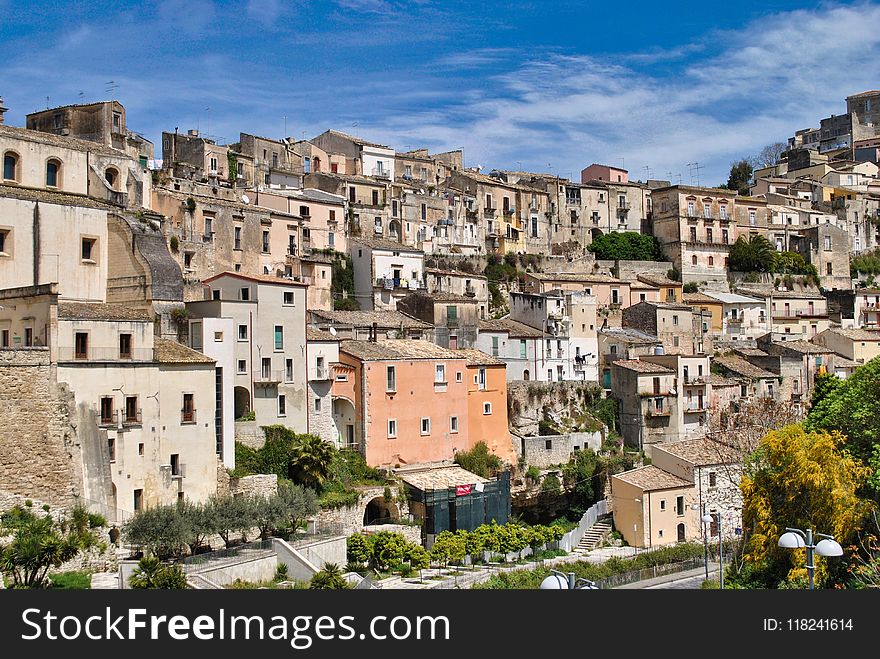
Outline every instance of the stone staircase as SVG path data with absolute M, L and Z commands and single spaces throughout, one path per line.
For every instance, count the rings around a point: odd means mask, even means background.
M 612 525 L 610 521 L 603 521 L 599 520 L 588 529 L 574 551 L 583 552 L 587 552 L 593 550 L 604 538 L 612 529 Z

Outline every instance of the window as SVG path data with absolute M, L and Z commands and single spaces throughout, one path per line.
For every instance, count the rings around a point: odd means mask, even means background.
M 239 324 L 238 327 L 238 341 L 246 341 L 248 338 L 248 326 L 245 324 Z
M 695 217 L 695 203 L 692 201 L 688 201 L 687 204 L 687 213 L 688 217 Z
M 270 251 L 269 232 L 268 230 L 263 230 L 262 235 L 262 252 L 267 253 Z
M 483 414 L 486 415 L 491 415 L 492 413 L 492 406 L 491 402 L 484 402 L 483 405 Z
M 727 229 L 723 229 L 722 232 L 722 243 L 724 244 L 728 244 L 729 242 L 729 233 Z
M 108 440 L 108 445 L 109 461 L 114 462 L 116 458 L 115 447 L 115 439 L 111 437 Z
M 458 417 L 456 416 L 451 416 L 450 419 L 450 432 L 453 433 L 458 433 Z
M 713 256 L 709 256 L 708 259 L 708 266 L 710 267 L 714 267 L 714 258 Z
M 214 334 L 214 341 L 217 342 L 222 342 L 223 340 L 223 332 L 221 331 L 215 331 Z
M 194 252 L 184 252 L 184 269 L 192 269 L 192 259 L 194 255 Z
M 676 515 L 683 516 L 685 508 L 684 501 L 684 496 L 676 496 Z
M 725 204 L 721 204 L 719 207 L 719 215 L 721 220 L 727 219 L 727 208 Z
M 717 484 L 717 476 L 716 472 L 710 472 L 709 475 L 709 486 L 714 488 Z
M 143 506 L 143 489 L 135 489 L 133 492 L 133 508 L 135 512 L 142 510 Z
M 33 327 L 26 327 L 24 331 L 25 333 L 24 341 L 26 347 L 33 347 Z
M 486 368 L 479 368 L 478 373 L 478 386 L 480 390 L 485 390 L 486 388 L 487 377 L 486 376 Z
M 676 336 L 673 336 L 673 346 L 675 347 L 679 347 L 679 341 L 680 337 L 678 335 L 674 335 Z
M 321 400 L 320 398 L 316 398 L 314 407 L 316 412 L 320 412 L 321 410 Z
M 109 425 L 114 423 L 114 405 L 112 397 L 102 397 L 100 400 L 100 421 L 101 425 Z
M 182 419 L 181 418 L 182 423 L 195 423 L 196 415 L 194 405 L 194 394 L 190 393 L 184 393 L 183 396 Z
M 12 249 L 11 230 L 7 229 L 0 229 L 0 255 L 7 255 L 7 256 L 11 253 Z
M 234 250 L 241 250 L 241 240 L 242 228 L 237 225 L 234 229 Z
M 832 247 L 831 238 L 830 236 L 824 236 L 823 244 L 824 246 L 824 251 L 831 251 Z
M 497 357 L 499 353 L 499 339 L 497 336 L 493 336 L 492 339 L 492 356 L 493 356 Z
M 242 374 L 247 372 L 247 363 L 245 359 L 239 359 L 237 362 L 237 372 Z
M 3 179 L 9 181 L 17 181 L 19 173 L 19 159 L 17 155 L 11 152 L 4 153 L 3 170 Z
M 677 326 L 679 324 L 679 320 L 678 315 L 673 315 L 673 325 Z
M 81 245 L 81 259 L 85 262 L 94 263 L 97 256 L 97 252 L 96 247 L 97 239 L 91 238 L 82 238 Z
M 831 275 L 833 274 L 833 267 L 831 262 L 830 262 L 826 264 L 826 274 L 830 276 Z
M 394 366 L 386 366 L 386 391 L 391 392 L 396 392 L 396 372 Z
M 75 359 L 88 359 L 88 333 L 82 332 L 77 332 L 75 335 L 75 346 L 74 355 Z
M 240 292 L 239 299 L 243 301 L 250 301 L 250 287 L 241 287 Z
M 422 203 L 420 209 L 420 216 L 422 221 L 425 221 L 427 218 L 427 208 L 426 204 Z
M 445 365 L 441 364 L 437 364 L 435 367 L 435 383 L 442 384 L 446 384 L 446 378 Z
M 139 443 L 138 446 L 138 454 L 139 456 L 143 456 L 144 454 L 144 443 Z
M 660 499 L 659 503 L 659 507 L 660 511 L 665 511 L 666 509 L 666 500 L 664 499 Z
M 707 228 L 706 231 L 706 240 L 709 244 L 713 242 L 713 231 L 711 228 Z
M 696 227 L 690 227 L 689 231 L 690 233 L 690 242 L 696 242 L 697 240 L 697 231 Z
M 0 333 L 0 347 L 6 348 L 10 347 L 10 331 L 7 329 L 3 329 Z
M 456 382 L 458 383 L 463 382 L 463 374 L 461 371 L 457 371 L 459 372 L 456 372 Z
M 293 373 L 293 359 L 285 359 L 285 380 L 289 382 L 294 380 Z
M 46 167 L 46 187 L 59 187 L 59 176 L 61 168 L 59 160 L 48 160 Z
M 119 359 L 131 359 L 132 355 L 132 335 L 127 333 L 119 334 Z
M 430 434 L 431 425 L 431 421 L 429 417 L 421 417 L 421 435 L 426 435 Z
M 395 438 L 397 435 L 397 423 L 396 419 L 388 419 L 387 426 L 387 438 Z
M 278 416 L 283 417 L 281 416 L 286 416 L 286 395 L 278 395 Z
M 520 339 L 520 358 L 524 360 L 527 356 L 527 347 L 526 340 L 524 339 Z
M 212 292 L 212 300 L 220 300 L 221 298 L 221 291 L 218 289 L 213 289 Z
M 749 223 L 750 226 L 756 226 L 756 211 L 752 209 L 749 209 L 748 213 Z
M 278 351 L 283 350 L 283 326 L 276 325 L 274 328 L 274 342 L 275 350 Z

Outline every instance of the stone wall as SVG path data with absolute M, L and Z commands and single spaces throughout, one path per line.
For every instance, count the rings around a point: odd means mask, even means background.
M 260 449 L 265 443 L 265 435 L 259 423 L 255 421 L 238 421 L 234 422 L 235 441 L 254 449 Z
M 509 381 L 508 386 L 508 417 L 511 431 L 522 436 L 533 436 L 538 434 L 538 422 L 543 419 L 545 410 L 554 421 L 560 423 L 568 419 L 575 419 L 579 417 L 593 424 L 599 424 L 594 429 L 599 430 L 600 423 L 596 420 L 584 415 L 588 413 L 585 408 L 584 401 L 589 399 L 589 394 L 596 385 L 582 382 L 561 382 L 543 383 L 532 381 Z
M 589 448 L 595 451 L 599 451 L 604 439 L 604 432 L 598 431 L 596 432 L 580 432 L 558 435 L 519 437 L 514 437 L 514 447 L 518 457 L 524 459 L 527 465 L 544 468 L 567 463 L 575 450 Z
M 722 534 L 725 539 L 733 539 L 737 537 L 736 530 L 742 528 L 742 514 L 743 500 L 740 485 L 742 469 L 739 465 L 713 465 L 695 468 L 695 500 L 704 502 L 706 511 L 721 512 L 722 520 Z M 715 486 L 710 485 L 710 473 L 715 473 Z
M 70 392 L 57 384 L 48 348 L 24 348 L 13 350 L 0 350 L 0 428 L 6 429 L 0 435 L 0 489 L 12 494 L 40 500 L 54 506 L 71 507 L 77 498 L 83 498 L 81 446 L 71 421 L 74 399 Z
M 333 405 L 330 393 L 332 381 L 315 381 L 308 384 L 308 399 L 307 403 L 309 419 L 309 433 L 331 443 L 335 446 L 340 442 L 333 419 L 332 409 Z M 315 400 L 321 400 L 321 411 L 315 410 Z
M 374 499 L 384 497 L 385 486 L 361 487 L 358 501 L 355 505 L 329 509 L 322 509 L 316 516 L 316 521 L 319 527 L 330 527 L 345 535 L 350 535 L 361 531 L 364 527 L 363 521 L 367 505 Z M 397 485 L 390 485 L 389 488 L 394 501 L 389 504 L 391 519 L 407 518 L 409 514 L 409 505 L 396 501 L 400 491 Z
M 278 478 L 276 474 L 257 474 L 236 478 L 230 477 L 226 469 L 220 463 L 217 473 L 217 495 L 222 496 L 230 494 L 237 495 L 253 495 L 267 497 L 277 494 L 277 482 Z

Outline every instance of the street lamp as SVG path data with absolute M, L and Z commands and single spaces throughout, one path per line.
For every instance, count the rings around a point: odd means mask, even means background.
M 719 579 L 720 589 L 724 589 L 724 577 L 723 554 L 723 540 L 721 514 L 719 510 L 717 514 L 718 529 L 719 535 Z M 704 542 L 706 537 L 706 525 L 711 523 L 716 519 L 710 514 L 705 514 L 702 518 L 704 525 Z
M 704 523 L 703 533 L 704 549 L 704 555 L 705 577 L 707 581 L 709 577 L 708 566 L 708 540 L 706 531 Z M 696 504 L 692 504 L 692 510 L 698 510 L 699 506 Z M 705 516 L 705 502 L 703 505 L 703 512 Z
M 574 572 L 563 573 L 555 570 L 551 570 L 551 574 L 542 581 L 539 587 L 541 589 L 558 589 L 562 590 L 589 589 L 599 589 L 595 582 L 582 578 L 577 579 Z
M 809 577 L 809 589 L 814 589 L 814 573 L 815 567 L 813 558 L 814 552 L 821 556 L 830 557 L 837 557 L 843 555 L 843 550 L 840 544 L 834 540 L 833 536 L 820 533 L 814 535 L 824 538 L 814 545 L 813 530 L 808 528 L 805 532 L 795 528 L 786 528 L 784 533 L 779 539 L 778 544 L 779 548 L 795 549 L 806 548 L 806 567 Z

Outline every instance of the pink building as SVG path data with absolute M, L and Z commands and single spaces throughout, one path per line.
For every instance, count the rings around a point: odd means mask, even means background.
M 593 163 L 581 171 L 581 183 L 585 184 L 591 181 L 605 181 L 615 183 L 624 183 L 628 182 L 628 171 L 624 169 L 600 164 Z

